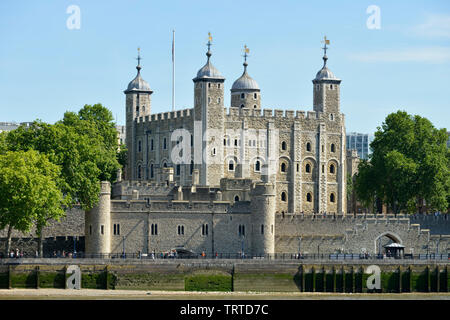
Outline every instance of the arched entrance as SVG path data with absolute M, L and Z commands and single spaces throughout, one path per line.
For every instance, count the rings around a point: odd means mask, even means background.
M 396 243 L 397 244 L 401 245 L 402 241 L 398 235 L 394 233 L 390 232 L 386 232 L 381 234 L 374 240 L 374 253 L 376 254 L 380 254 L 384 255 L 387 251 L 386 246 L 388 246 Z

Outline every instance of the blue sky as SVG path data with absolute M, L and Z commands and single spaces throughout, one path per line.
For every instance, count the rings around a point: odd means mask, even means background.
M 346 131 L 373 133 L 388 114 L 400 109 L 429 118 L 438 128 L 450 128 L 450 1 L 349 1 L 263 1 L 142 1 L 49 0 L 45 1 L 0 1 L 0 121 L 31 121 L 38 118 L 51 123 L 61 119 L 66 110 L 78 111 L 84 104 L 101 103 L 109 108 L 120 125 L 125 121 L 125 96 L 122 92 L 135 75 L 137 47 L 141 48 L 143 77 L 152 87 L 152 113 L 171 111 L 171 51 L 172 29 L 176 29 L 176 108 L 180 109 L 193 107 L 193 79 L 206 60 L 207 32 L 213 35 L 212 61 L 225 77 L 225 105 L 229 106 L 231 84 L 242 74 L 243 48 L 245 43 L 250 49 L 248 73 L 260 84 L 263 108 L 312 110 L 312 80 L 322 65 L 322 40 L 324 35 L 331 40 L 327 65 L 341 80 L 341 110 L 346 116 Z M 80 29 L 68 29 L 66 23 L 71 14 L 65 12 L 71 4 L 80 7 Z M 380 29 L 369 29 L 366 22 L 372 14 L 365 12 L 371 4 L 380 7 Z

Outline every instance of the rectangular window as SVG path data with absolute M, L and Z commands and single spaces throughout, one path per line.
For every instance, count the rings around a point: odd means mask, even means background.
M 203 224 L 202 227 L 202 236 L 207 236 L 208 234 L 208 224 Z
M 178 228 L 178 235 L 184 235 L 184 226 L 183 225 L 179 225 Z
M 261 225 L 261 234 L 264 234 L 264 225 Z
M 103 236 L 104 232 L 104 225 L 101 225 L 101 233 Z
M 156 235 L 158 234 L 157 225 L 158 224 L 152 224 L 151 227 L 151 235 Z
M 89 228 L 89 234 L 92 235 L 92 225 L 90 225 Z

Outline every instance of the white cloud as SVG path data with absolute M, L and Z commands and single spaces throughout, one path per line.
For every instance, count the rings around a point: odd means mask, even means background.
M 426 21 L 422 24 L 416 26 L 411 29 L 416 34 L 420 36 L 427 37 L 450 38 L 450 15 L 446 14 L 430 14 L 426 16 Z
M 414 62 L 437 63 L 443 63 L 450 62 L 450 47 L 427 47 L 423 48 L 413 48 L 394 50 L 387 50 L 372 52 L 360 53 L 351 55 L 350 58 L 354 59 L 358 61 L 367 62 Z

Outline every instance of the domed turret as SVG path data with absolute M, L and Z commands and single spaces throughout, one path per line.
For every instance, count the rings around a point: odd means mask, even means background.
M 231 90 L 231 107 L 244 108 L 256 109 L 260 109 L 260 88 L 258 84 L 247 72 L 247 68 L 248 64 L 246 60 L 247 60 L 249 49 L 247 46 L 244 46 L 244 71 L 242 75 L 233 83 Z
M 212 54 L 210 50 L 211 42 L 209 41 L 207 45 L 208 45 L 208 50 L 206 54 L 207 56 L 207 63 L 197 72 L 197 76 L 192 80 L 195 82 L 202 79 L 208 80 L 209 79 L 214 79 L 223 80 L 225 79 L 218 70 L 218 69 L 214 67 L 210 61 L 210 58 Z
M 140 72 L 141 69 L 140 62 L 141 57 L 138 54 L 138 64 L 136 67 L 137 71 L 137 75 L 136 76 L 128 85 L 127 90 L 124 91 L 125 94 L 132 93 L 150 93 L 150 94 L 154 91 L 151 91 L 149 84 L 141 77 Z

